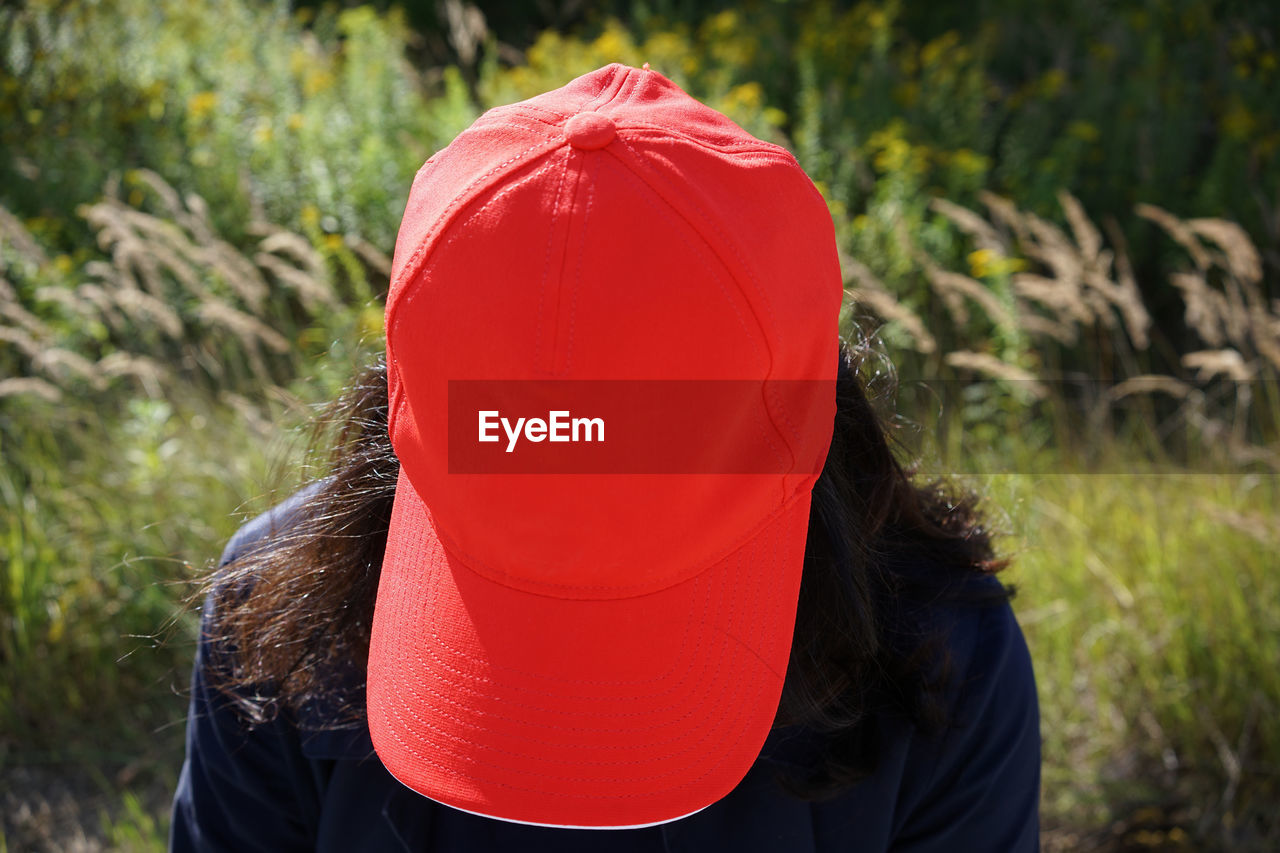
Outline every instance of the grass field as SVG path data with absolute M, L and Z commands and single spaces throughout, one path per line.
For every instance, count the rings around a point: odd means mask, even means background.
M 999 475 L 987 479 L 985 489 L 1008 514 L 1020 593 L 1017 607 L 1035 662 L 1041 699 L 1044 754 L 1043 816 L 1057 849 L 1088 849 L 1110 837 L 1134 846 L 1264 850 L 1276 842 L 1263 791 L 1275 791 L 1276 730 L 1272 722 L 1280 697 L 1274 670 L 1280 634 L 1280 582 L 1276 570 L 1278 487 L 1276 478 L 1156 470 L 1126 474 Z

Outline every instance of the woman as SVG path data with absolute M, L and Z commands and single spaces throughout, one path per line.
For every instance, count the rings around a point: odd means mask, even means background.
M 1034 677 L 988 538 L 970 502 L 909 482 L 859 384 L 857 354 L 837 344 L 836 326 L 842 287 L 826 205 L 788 153 L 752 137 L 651 70 L 612 65 L 537 98 L 489 112 L 419 171 L 398 237 L 387 311 L 387 360 L 356 381 L 333 415 L 340 425 L 328 475 L 236 533 L 211 581 L 193 679 L 187 758 L 174 802 L 173 850 L 1027 850 L 1037 848 L 1039 737 Z

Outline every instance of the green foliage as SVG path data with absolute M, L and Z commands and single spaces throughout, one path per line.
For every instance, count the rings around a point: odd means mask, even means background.
M 114 819 L 108 815 L 103 814 L 103 824 L 110 849 L 124 853 L 159 853 L 167 848 L 165 842 L 167 832 L 162 821 L 131 791 L 125 791 L 121 799 L 122 815 Z
M 526 51 L 523 64 L 507 69 L 492 61 L 482 66 L 478 89 L 481 100 L 487 105 L 510 103 L 562 86 L 568 80 L 615 61 L 639 67 L 647 62 L 759 137 L 781 141 L 777 130 L 785 116 L 764 102 L 764 90 L 758 82 L 738 79 L 736 62 L 749 49 L 749 42 L 734 38 L 732 30 L 736 17 L 729 12 L 706 21 L 694 34 L 683 26 L 651 33 L 641 40 L 615 19 L 608 20 L 594 38 L 582 39 L 551 31 L 544 32 Z
M 0 144 L 9 156 L 0 161 L 0 201 L 28 215 L 42 215 L 57 223 L 55 241 L 74 247 L 85 234 L 65 218 L 77 205 L 96 199 L 109 174 L 124 167 L 151 167 L 176 186 L 204 197 L 220 230 L 236 239 L 245 223 L 261 219 L 298 229 L 304 203 L 321 208 L 328 233 L 357 233 L 384 247 L 393 240 L 411 176 L 426 157 L 470 122 L 475 112 L 456 83 L 428 104 L 422 82 L 402 58 L 408 33 L 397 15 L 380 16 L 365 8 L 291 15 L 286 4 L 118 0 L 70 5 L 42 1 L 0 11 L 0 32 L 4 33 L 0 90 Z
M 1005 476 L 988 478 L 983 489 L 996 505 L 1008 508 L 1021 587 L 1019 614 L 1034 656 L 1041 701 L 1044 742 L 1044 816 L 1051 825 L 1100 826 L 1141 806 L 1155 804 L 1181 840 L 1197 849 L 1265 849 L 1276 839 L 1267 804 L 1280 795 L 1274 772 L 1280 744 L 1271 721 L 1280 710 L 1280 682 L 1274 675 L 1275 638 L 1280 630 L 1280 580 L 1273 569 L 1280 498 L 1276 478 L 1173 473 L 1157 470 L 1113 475 Z
M 137 399 L 123 413 L 103 422 L 90 410 L 34 402 L 26 415 L 51 429 L 24 429 L 9 415 L 0 420 L 0 443 L 6 463 L 0 470 L 0 655 L 7 675 L 0 689 L 0 766 L 73 760 L 119 766 L 140 760 L 170 760 L 179 737 L 172 724 L 180 717 L 178 708 L 156 699 L 182 687 L 182 669 L 193 647 L 185 641 L 157 647 L 171 619 L 191 562 L 215 553 L 234 524 L 228 512 L 259 492 L 266 437 L 251 438 L 231 412 L 197 402 L 194 408 Z M 227 434 L 238 434 L 245 445 L 229 456 L 220 449 Z M 190 617 L 184 617 L 180 637 L 190 636 Z
M 197 613 L 191 606 L 192 578 L 217 556 L 237 525 L 275 502 L 303 474 L 301 426 L 368 355 L 337 348 L 314 377 L 275 391 L 273 402 L 256 404 L 235 394 L 212 398 L 204 390 L 168 386 L 163 400 L 137 395 L 113 409 L 24 398 L 25 408 L 0 410 L 0 653 L 6 677 L 0 684 L 0 777 L 21 766 L 52 767 L 105 805 L 101 823 L 110 849 L 162 849 L 169 801 L 182 755 L 185 703 Z M 38 804 L 42 791 L 26 792 Z

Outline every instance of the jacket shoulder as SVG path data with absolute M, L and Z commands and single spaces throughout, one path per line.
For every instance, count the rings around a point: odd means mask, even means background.
M 1041 749 L 1039 708 L 1031 655 L 1010 602 L 956 609 L 949 645 L 953 663 L 947 726 L 940 734 L 915 741 L 908 762 L 914 770 L 904 782 L 896 816 L 895 838 L 901 849 L 916 851 L 967 849 L 1026 851 L 1037 849 Z
M 275 537 L 287 531 L 305 516 L 307 502 L 323 488 L 327 480 L 322 479 L 308 483 L 280 502 L 246 522 L 229 539 L 218 562 L 219 569 L 266 545 Z

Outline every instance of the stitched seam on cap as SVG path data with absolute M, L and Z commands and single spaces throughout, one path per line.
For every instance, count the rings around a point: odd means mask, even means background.
M 637 193 L 638 197 L 656 213 L 670 224 L 678 239 L 693 252 L 698 253 L 698 246 L 703 247 L 703 253 L 711 258 L 714 264 L 711 270 L 711 276 L 718 286 L 725 301 L 734 312 L 745 337 L 753 339 L 764 335 L 753 336 L 752 331 L 725 283 L 726 276 L 732 281 L 732 276 L 719 254 L 679 211 L 620 158 L 614 158 L 618 160 L 623 177 L 639 185 L 641 191 Z M 779 449 L 774 437 L 763 424 L 759 424 L 759 431 L 765 442 L 776 453 Z M 696 246 L 686 235 L 685 230 L 691 230 L 698 234 L 699 240 Z M 743 301 L 748 301 L 739 286 L 734 283 L 734 290 L 742 296 Z M 657 196 L 664 204 L 660 205 L 649 197 L 650 193 Z M 763 329 L 758 318 L 753 315 L 753 319 L 762 333 Z M 764 346 L 765 357 L 771 361 L 771 352 Z M 770 418 L 774 433 L 779 431 Z
M 578 254 L 574 277 L 574 284 L 569 319 L 568 340 L 563 371 L 568 372 L 572 365 L 573 347 L 576 336 L 576 313 L 578 298 L 582 285 L 581 275 L 582 261 L 587 243 L 587 231 L 595 195 L 595 179 L 599 169 L 599 161 L 595 160 L 587 184 L 588 195 L 580 230 Z
M 437 730 L 408 707 L 384 707 L 384 718 L 388 713 L 396 718 L 395 725 L 388 726 L 390 733 L 403 748 L 419 761 L 434 766 L 449 776 L 477 780 L 511 790 L 547 795 L 545 787 L 531 788 L 512 784 L 440 763 L 422 752 L 402 737 L 400 731 L 413 728 L 403 724 L 407 721 L 402 711 L 412 715 L 420 723 Z M 609 794 L 555 791 L 553 796 L 561 798 L 616 800 L 621 799 L 651 799 L 696 785 L 721 766 L 727 753 L 721 751 L 717 760 L 698 776 L 686 779 L 682 783 L 668 786 L 661 792 L 642 794 Z M 564 782 L 588 782 L 598 784 L 618 781 L 631 783 L 657 781 L 686 773 L 687 767 L 678 767 L 667 773 L 648 776 L 627 775 L 624 779 L 576 776 L 559 776 L 538 772 L 538 777 Z M 452 755 L 471 767 L 496 770 L 504 775 L 528 778 L 533 775 L 507 766 L 479 760 L 473 755 L 450 751 Z M 728 725 L 729 733 L 737 733 L 742 727 L 742 704 L 735 704 L 735 713 L 720 719 Z M 617 766 L 634 766 L 651 763 L 654 759 L 611 763 Z M 704 742 L 700 740 L 693 743 L 694 747 L 705 746 Z M 463 743 L 484 746 L 459 738 Z M 485 747 L 500 752 L 506 751 L 491 747 Z M 507 752 L 522 758 L 529 757 Z M 739 691 L 735 689 L 733 699 Z
M 709 227 L 714 231 L 721 244 L 727 247 L 751 281 L 773 329 L 776 332 L 779 326 L 766 292 L 752 266 L 743 255 L 739 246 L 721 229 L 716 221 L 705 213 L 698 204 L 689 203 L 688 207 Z M 773 407 L 765 407 L 772 423 L 775 410 L 780 414 L 797 445 L 801 442 L 799 430 L 788 414 L 772 387 L 766 382 L 764 391 L 773 398 Z M 757 315 L 756 319 L 764 335 L 765 346 L 770 356 L 770 375 L 775 367 L 773 352 L 766 326 Z M 645 168 L 650 168 L 641 153 L 624 140 L 620 140 L 624 148 Z M 684 215 L 681 209 L 671 202 L 668 196 L 642 176 L 636 175 L 642 179 L 680 215 Z M 786 449 L 794 468 L 797 461 L 794 447 L 787 444 Z M 755 314 L 755 303 L 748 297 L 747 302 Z M 778 424 L 774 422 L 775 430 L 782 432 Z
M 616 90 L 611 94 L 610 90 L 623 66 L 615 65 L 611 70 L 609 78 L 603 82 L 599 92 L 579 107 L 574 115 L 595 110 L 598 101 L 602 101 L 599 105 L 609 103 L 616 94 Z
M 542 128 L 549 128 L 559 131 L 562 127 L 562 123 L 551 120 L 515 109 L 516 105 L 512 105 L 512 108 L 504 110 L 502 114 L 491 121 L 484 123 L 484 128 L 507 127 L 540 134 L 549 140 L 559 140 L 559 135 L 546 133 Z M 522 123 L 522 121 L 533 122 L 536 126 L 529 126 Z M 518 105 L 522 108 L 526 105 Z
M 619 131 L 634 131 L 633 136 L 639 135 L 683 140 L 707 149 L 727 153 L 741 153 L 747 151 L 753 151 L 788 161 L 798 166 L 795 156 L 785 147 L 759 139 L 728 140 L 719 142 L 688 134 L 675 127 L 664 127 L 628 118 L 622 119 L 618 126 Z
M 559 127 L 562 121 L 567 120 L 570 116 L 566 114 L 540 105 L 536 105 L 528 101 L 524 101 L 512 106 L 517 106 L 521 109 L 525 109 L 539 111 L 555 117 L 561 121 L 553 122 L 547 121 L 546 123 Z
M 620 99 L 622 107 L 631 104 L 635 99 L 639 92 L 641 83 L 644 81 L 644 72 L 638 69 L 633 69 L 628 67 L 624 83 L 629 81 L 631 85 L 624 98 L 622 95 L 623 88 L 620 87 L 618 93 L 610 100 L 610 104 Z
M 496 200 L 505 196 L 516 189 L 535 179 L 549 169 L 554 162 L 550 158 L 547 163 L 518 180 L 503 187 L 491 195 L 456 228 L 444 242 L 435 246 L 436 249 L 450 246 L 470 222 Z M 408 405 L 408 394 L 398 366 L 399 358 L 389 358 L 388 369 L 394 371 L 396 398 L 390 401 L 390 409 L 388 421 L 389 433 L 393 435 L 393 426 L 399 421 Z M 406 305 L 413 300 L 423 288 L 420 284 L 415 293 L 396 302 L 397 307 L 403 301 Z M 393 328 L 398 328 L 398 319 L 393 323 L 388 323 L 386 335 L 389 343 Z M 478 193 L 471 196 L 463 209 L 480 198 Z M 415 273 L 415 277 L 425 272 L 426 260 L 424 259 L 419 270 Z M 461 209 L 453 214 L 460 215 Z
M 696 253 L 698 249 L 688 238 L 684 232 L 692 229 L 692 224 L 679 213 L 662 194 L 657 192 L 650 183 L 639 176 L 630 168 L 626 162 L 614 154 L 624 176 L 641 185 L 641 189 L 646 189 L 663 201 L 665 208 L 656 204 L 642 192 L 638 194 L 641 200 L 669 223 L 678 239 Z M 737 303 L 724 283 L 725 275 L 728 271 L 715 249 L 708 244 L 704 237 L 698 234 L 705 253 L 711 257 L 719 269 L 712 268 L 712 276 L 745 335 L 754 339 L 762 338 L 763 334 L 754 334 Z M 758 319 L 753 316 L 758 329 L 763 333 L 763 328 Z M 772 356 L 767 347 L 762 347 L 766 356 Z
M 498 106 L 485 111 L 468 127 L 459 136 L 471 134 L 479 130 L 484 130 L 495 127 L 510 126 L 511 119 L 527 119 L 546 127 L 557 128 L 559 123 L 522 112 L 516 108 L 526 106 L 522 103 Z M 549 139 L 557 138 L 552 134 L 547 134 L 540 128 L 521 128 L 544 134 Z
M 614 151 L 610 151 L 629 175 L 641 182 L 655 195 L 698 236 L 707 249 L 727 272 L 731 271 L 718 250 L 695 224 L 688 219 L 682 209 L 674 204 L 668 196 Z M 757 313 L 755 304 L 735 279 L 735 287 L 751 313 L 754 320 L 768 360 L 770 376 L 774 368 L 774 357 L 768 334 L 768 327 Z M 735 244 L 727 243 L 731 252 L 758 290 L 761 286 Z M 697 205 L 689 204 L 690 208 L 705 222 L 709 223 L 723 242 L 727 242 L 723 234 Z M 624 140 L 619 140 L 632 157 L 643 165 L 643 156 Z M 765 410 L 775 433 L 781 438 L 782 431 L 774 420 L 772 408 L 766 405 Z M 793 466 L 796 462 L 794 450 L 784 440 L 784 449 Z M 771 326 L 778 326 L 766 299 L 763 307 L 768 314 Z M 776 450 L 777 446 L 766 431 L 766 441 Z M 787 422 L 798 443 L 798 435 L 795 426 Z M 737 312 L 735 301 L 726 292 L 726 298 Z M 763 392 L 770 393 L 767 376 Z M 750 336 L 751 330 L 743 323 L 744 331 Z M 775 408 L 782 408 L 778 404 L 775 394 Z M 729 279 L 734 280 L 734 276 L 730 274 Z M 676 229 L 677 233 L 681 233 L 681 229 Z
M 428 685 L 425 678 L 421 682 L 409 681 L 401 684 L 413 692 L 416 699 L 425 702 L 440 700 L 459 711 L 507 723 L 515 723 L 537 730 L 603 734 L 643 733 L 667 728 L 692 716 L 691 710 L 674 720 L 636 727 L 608 728 L 531 721 L 527 716 L 508 716 L 499 710 L 481 710 L 460 700 L 448 697 Z M 672 698 L 664 707 L 641 711 L 586 711 L 577 706 L 570 708 L 548 708 L 517 701 L 504 694 L 514 687 L 499 681 L 491 681 L 501 689 L 488 692 L 458 681 L 451 681 L 451 687 L 462 690 L 473 696 L 504 708 L 519 708 L 541 715 L 615 720 L 636 719 L 669 714 L 682 708 L 689 697 L 683 694 Z M 704 678 L 693 678 L 693 668 L 687 666 L 677 679 L 663 677 L 649 680 L 668 683 L 667 690 L 628 697 L 629 701 L 647 701 L 676 694 L 686 684 L 692 685 L 694 690 L 707 685 Z M 704 659 L 701 639 L 687 654 L 682 647 L 681 657 L 672 659 L 686 662 Z M 437 671 L 442 668 L 451 674 L 443 679 L 448 681 L 457 671 L 433 653 L 429 655 L 435 662 Z M 435 705 L 436 712 L 471 728 L 480 727 Z M 429 666 L 428 658 L 418 651 L 400 644 L 401 651 L 408 651 L 419 665 Z M 562 701 L 572 700 L 576 697 L 547 692 L 546 696 Z M 529 738 L 529 742 L 555 745 L 535 738 Z M 625 701 L 614 697 L 609 700 L 615 704 Z M 433 673 L 429 680 L 439 681 Z
M 545 164 L 514 181 L 505 185 L 489 196 L 477 207 L 469 212 L 466 219 L 450 229 L 449 237 L 436 245 L 436 250 L 446 249 L 458 240 L 474 220 L 482 214 L 494 203 L 539 178 L 554 166 L 554 160 L 549 158 Z M 419 274 L 424 274 L 430 262 L 424 262 Z M 468 205 L 480 200 L 478 195 L 472 197 Z
M 573 163 L 575 173 L 567 201 L 564 243 L 559 254 L 559 261 L 556 266 L 556 278 L 553 335 L 547 368 L 541 372 L 553 376 L 562 375 L 568 365 L 561 365 L 559 355 L 563 348 L 561 338 L 569 332 L 565 328 L 566 274 L 569 267 L 568 255 L 573 234 L 573 221 L 577 199 L 585 172 L 585 158 L 577 149 L 571 148 L 566 164 L 566 174 Z M 572 323 L 572 313 L 567 319 Z
M 542 274 L 539 288 L 536 324 L 535 349 L 533 364 L 535 370 L 542 373 L 542 344 L 544 325 L 544 307 L 548 285 L 548 279 L 551 263 L 552 250 L 555 238 L 565 178 L 569 170 L 568 162 L 572 155 L 572 149 L 566 149 L 556 190 L 553 212 L 549 220 L 549 227 L 544 255 Z M 551 358 L 554 359 L 555 336 L 553 331 L 551 345 Z
M 619 137 L 626 130 L 628 138 L 637 139 L 648 139 L 661 142 L 681 140 L 713 152 L 734 154 L 755 153 L 799 173 L 812 196 L 826 208 L 826 200 L 818 190 L 812 179 L 803 169 L 793 153 L 784 147 L 761 140 L 718 144 L 683 134 L 677 130 L 667 129 L 642 123 L 628 122 L 618 127 Z
M 677 130 L 629 121 L 617 128 L 620 137 L 625 130 L 629 138 L 636 139 L 649 139 L 660 142 L 681 140 L 713 152 L 724 153 L 755 153 L 763 155 L 768 159 L 788 167 L 802 176 L 810 194 L 825 207 L 827 203 L 809 175 L 804 171 L 794 154 L 784 147 L 761 140 L 736 142 L 719 145 L 691 136 L 686 135 Z
M 436 217 L 436 221 L 420 239 L 397 279 L 401 284 L 401 296 L 388 307 L 387 337 L 398 326 L 402 307 L 411 303 L 421 292 L 421 286 L 409 293 L 405 292 L 420 272 L 439 232 L 451 224 L 459 209 L 474 200 L 480 194 L 476 190 L 486 181 L 508 167 L 541 148 L 547 149 L 544 153 L 552 151 L 563 142 L 557 140 L 550 145 L 546 139 L 527 148 L 479 176 L 455 195 L 443 211 Z

